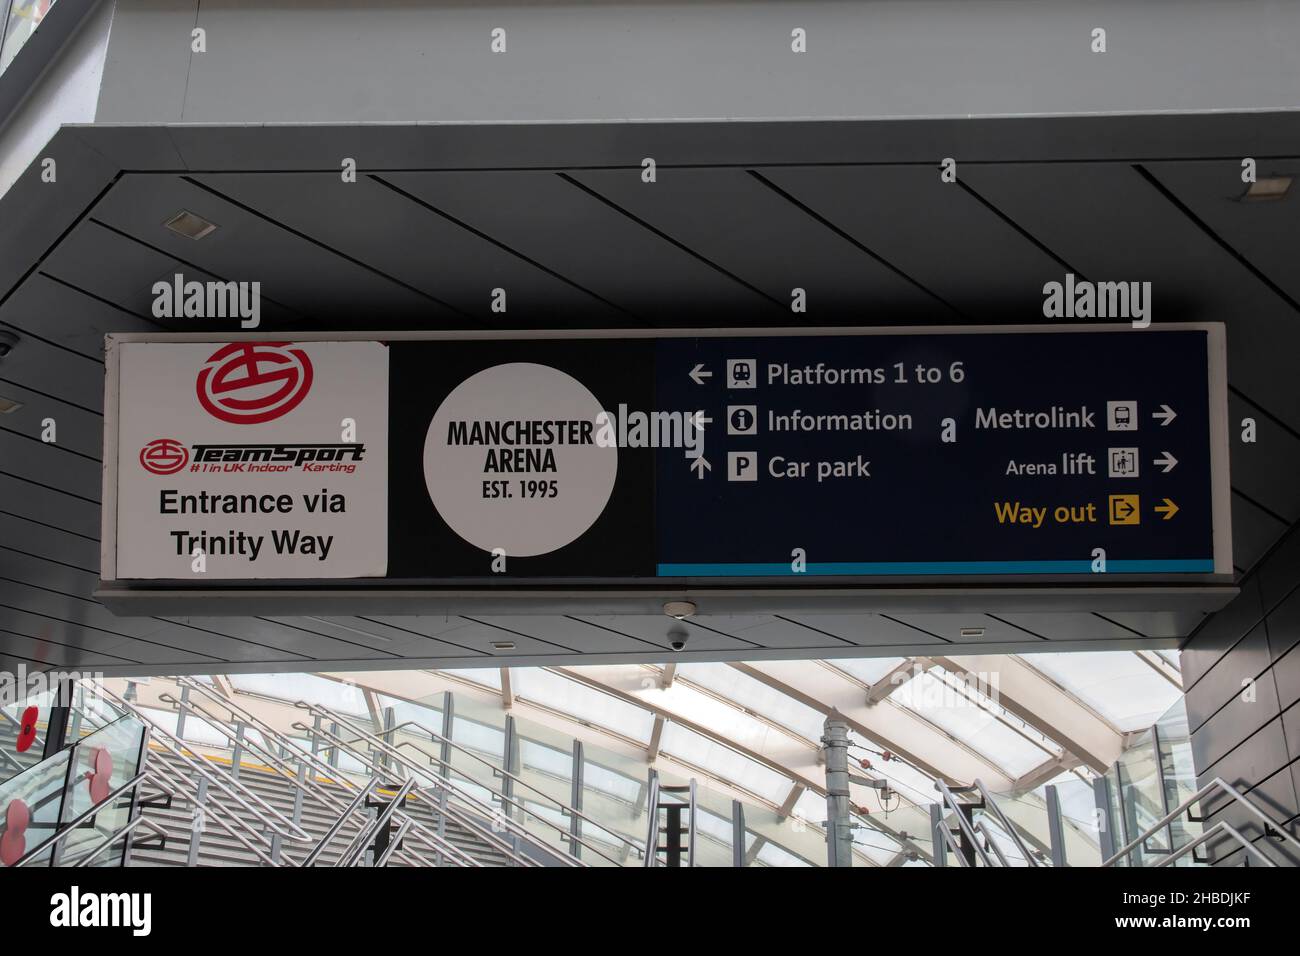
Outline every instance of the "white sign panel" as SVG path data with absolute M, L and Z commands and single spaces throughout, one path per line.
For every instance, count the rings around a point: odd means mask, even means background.
M 261 343 L 127 343 L 118 344 L 117 571 L 118 579 L 294 579 L 382 577 L 388 568 L 388 347 L 374 342 Z

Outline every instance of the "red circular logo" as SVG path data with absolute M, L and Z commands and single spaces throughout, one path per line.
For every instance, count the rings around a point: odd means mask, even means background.
M 146 444 L 141 450 L 139 456 L 140 464 L 147 470 L 156 475 L 169 475 L 178 472 L 188 464 L 189 454 L 185 445 L 173 439 L 156 439 Z
M 279 418 L 293 409 L 305 398 L 312 384 L 313 372 L 310 360 L 302 349 L 281 343 L 230 343 L 211 355 L 198 374 L 196 388 L 200 404 L 215 418 L 234 424 L 259 424 Z

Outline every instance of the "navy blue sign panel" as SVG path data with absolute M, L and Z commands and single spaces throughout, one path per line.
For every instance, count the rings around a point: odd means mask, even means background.
M 1172 330 L 996 331 L 662 339 L 655 346 L 656 406 L 702 409 L 706 438 L 701 465 L 674 448 L 656 451 L 656 574 L 668 578 L 1086 575 L 1098 573 L 1164 576 L 1224 572 L 1230 567 L 1225 526 L 1216 538 L 1215 468 L 1215 414 L 1223 427 L 1222 395 L 1211 400 L 1211 364 L 1221 360 L 1221 326 Z

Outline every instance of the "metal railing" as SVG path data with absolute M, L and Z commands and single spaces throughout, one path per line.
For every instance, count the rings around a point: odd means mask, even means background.
M 1300 852 L 1300 840 L 1290 834 L 1281 823 L 1256 806 L 1243 794 L 1221 778 L 1216 777 L 1173 810 L 1154 823 L 1102 863 L 1102 867 L 1109 867 L 1129 857 L 1152 836 L 1184 813 L 1189 813 L 1189 820 L 1196 822 L 1190 815 L 1191 807 L 1201 802 L 1206 796 L 1217 791 L 1240 805 L 1262 825 L 1265 836 L 1275 836 L 1294 849 Z M 1278 865 L 1260 851 L 1253 842 L 1222 819 L 1192 841 L 1160 860 L 1156 867 L 1167 866 L 1217 835 L 1227 835 L 1265 866 L 1274 867 Z
M 635 841 L 605 827 L 587 815 L 472 750 L 463 746 L 416 720 L 409 720 L 392 727 L 387 727 L 378 735 L 356 728 L 347 719 L 321 706 L 299 701 L 296 706 L 352 728 L 376 741 L 387 744 L 382 737 L 390 737 L 407 728 L 413 728 L 432 741 L 464 755 L 490 769 L 493 775 L 531 792 L 546 802 L 563 817 L 583 821 L 605 833 L 614 841 L 639 854 L 645 851 Z M 534 818 L 541 824 L 558 832 L 562 841 L 584 847 L 614 865 L 622 864 L 570 829 L 531 809 L 519 799 L 496 788 L 486 787 L 492 795 L 502 803 Z M 401 741 L 395 748 L 410 747 L 441 767 L 441 777 L 450 784 L 450 766 L 444 766 L 444 759 L 420 748 L 417 741 Z M 294 728 L 306 730 L 300 723 Z
M 538 844 L 526 828 L 475 796 L 450 778 L 410 760 L 401 750 L 402 745 L 391 745 L 380 737 L 356 725 L 346 717 L 321 706 L 300 701 L 295 705 L 317 717 L 315 726 L 295 722 L 294 728 L 326 741 L 355 760 L 369 772 L 392 775 L 394 768 L 368 755 L 377 754 L 397 763 L 409 773 L 427 782 L 416 790 L 430 800 L 430 804 L 504 853 L 519 866 L 538 866 L 539 861 L 519 854 L 511 842 L 502 839 L 497 829 L 508 832 L 519 841 L 535 846 L 549 857 L 571 866 L 584 866 L 581 861 Z M 355 735 L 354 739 L 346 740 L 321 726 L 325 719 Z M 441 765 L 441 760 L 416 747 L 411 747 L 435 764 Z M 462 812 L 450 802 L 454 799 L 469 806 L 473 812 Z M 494 796 L 506 802 L 514 802 L 497 791 L 484 787 Z M 388 728 L 383 732 L 390 735 L 399 728 Z M 369 753 L 356 749 L 363 742 Z M 483 819 L 492 820 L 491 826 L 482 823 Z
M 330 766 L 315 753 L 306 751 L 263 720 L 199 682 L 189 678 L 179 678 L 176 683 L 189 691 L 197 691 L 228 712 L 231 719 L 224 718 L 191 699 L 181 700 L 169 694 L 161 694 L 159 700 L 197 714 L 232 746 L 232 772 L 238 772 L 242 751 L 249 751 L 264 761 L 271 770 L 303 796 L 311 796 L 339 815 L 331 838 L 341 830 L 359 805 L 356 801 L 346 804 L 329 790 L 316 775 L 345 791 L 356 789 L 356 783 Z M 478 866 L 479 862 L 432 830 L 413 820 L 408 829 L 414 843 L 456 866 Z M 425 866 L 436 865 L 428 858 L 409 846 L 402 850 L 401 860 Z M 256 729 L 260 742 L 243 732 L 248 728 Z M 305 773 L 308 766 L 314 773 Z M 402 813 L 399 823 L 407 817 Z

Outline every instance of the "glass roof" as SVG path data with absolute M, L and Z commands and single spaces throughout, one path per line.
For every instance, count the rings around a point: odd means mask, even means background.
M 1098 713 L 1120 731 L 1128 732 L 1146 729 L 1177 700 L 1182 692 L 1133 652 L 1083 652 L 1077 653 L 1028 654 L 1021 657 Z

